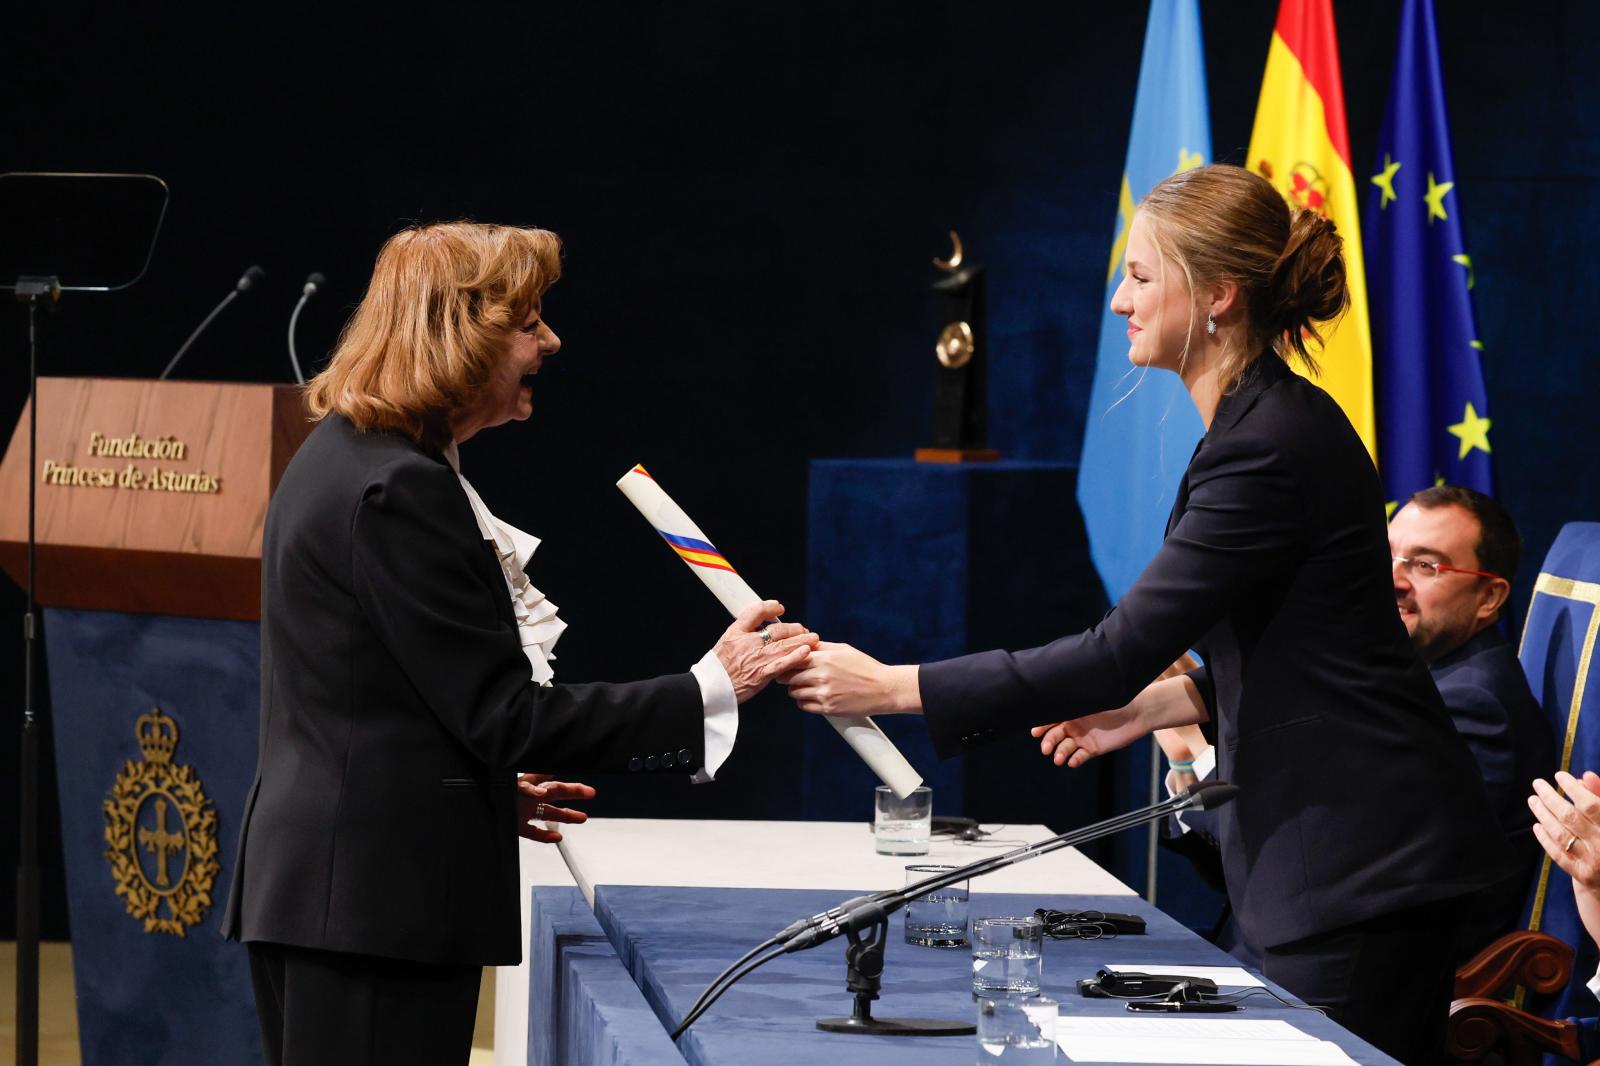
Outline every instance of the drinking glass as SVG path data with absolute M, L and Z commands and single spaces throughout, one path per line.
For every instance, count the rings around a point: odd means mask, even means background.
M 972 985 L 974 994 L 979 997 L 1034 996 L 1040 992 L 1042 977 L 1043 923 L 1032 915 L 1024 917 L 998 917 L 978 918 L 972 922 Z
M 902 800 L 887 786 L 878 786 L 875 792 L 875 813 L 874 828 L 875 850 L 878 854 L 895 855 L 927 855 L 930 846 L 932 797 L 931 789 L 920 785 Z
M 977 1066 L 990 1066 L 998 1060 L 1004 1063 L 1045 1066 L 1054 1062 L 1056 1049 L 1055 1032 L 1058 1007 L 1057 1002 L 1044 996 L 1024 999 L 984 999 L 979 1002 L 977 1027 L 978 1049 Z
M 905 942 L 912 945 L 951 948 L 967 946 L 969 881 L 963 880 L 910 899 L 905 910 Z M 911 885 L 935 875 L 949 873 L 957 866 L 920 864 L 906 866 L 906 886 Z

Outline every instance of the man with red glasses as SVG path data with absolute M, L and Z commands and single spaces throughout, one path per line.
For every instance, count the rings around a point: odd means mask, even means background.
M 1532 694 L 1513 646 L 1503 636 L 1498 625 L 1520 557 L 1520 538 L 1507 511 L 1491 497 L 1461 486 L 1441 485 L 1418 491 L 1394 517 L 1389 528 L 1395 596 L 1400 617 L 1432 675 L 1458 731 L 1471 749 L 1502 827 L 1525 860 L 1524 873 L 1532 872 L 1540 850 L 1530 831 L 1532 816 L 1525 801 L 1531 780 L 1552 774 L 1557 758 L 1554 734 Z M 1474 930 L 1464 933 L 1463 949 L 1479 948 L 1516 918 L 1527 888 L 1525 876 L 1483 895 Z
M 1531 823 L 1525 800 L 1529 782 L 1554 770 L 1554 738 L 1533 697 L 1513 647 L 1503 637 L 1497 624 L 1520 556 L 1520 538 L 1508 514 L 1496 501 L 1472 489 L 1442 484 L 1416 493 L 1391 521 L 1389 532 L 1397 608 L 1418 652 L 1428 666 L 1458 730 L 1473 751 L 1502 824 L 1510 831 L 1524 831 Z

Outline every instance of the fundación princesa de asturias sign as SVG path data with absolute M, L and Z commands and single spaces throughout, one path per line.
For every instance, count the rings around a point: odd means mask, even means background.
M 129 460 L 119 466 L 67 463 L 48 458 L 43 461 L 39 475 L 42 485 L 205 494 L 221 493 L 222 479 L 203 470 L 183 471 L 162 464 L 183 462 L 189 448 L 183 441 L 171 435 L 148 437 L 135 433 L 125 436 L 109 436 L 92 430 L 87 439 L 87 454 L 90 459 Z

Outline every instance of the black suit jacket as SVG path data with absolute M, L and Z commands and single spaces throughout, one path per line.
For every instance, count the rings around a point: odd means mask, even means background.
M 1430 900 L 1458 897 L 1507 875 L 1510 860 L 1471 756 L 1455 730 L 1394 609 L 1381 485 L 1363 445 L 1332 398 L 1267 354 L 1220 405 L 1184 476 L 1164 543 L 1157 556 L 1102 622 L 1089 631 L 1023 652 L 991 651 L 926 665 L 920 672 L 921 695 L 931 735 L 941 755 L 958 753 L 1001 732 L 1125 705 L 1187 648 L 1199 650 L 1207 665 L 1193 676 L 1218 727 L 1219 776 L 1242 790 L 1217 818 L 1228 892 L 1249 940 L 1272 947 Z
M 1468 745 L 1480 769 L 1494 810 L 1504 830 L 1524 844 L 1529 859 L 1543 854 L 1530 832 L 1533 816 L 1526 803 L 1534 777 L 1548 777 L 1559 767 L 1555 734 L 1532 693 L 1516 653 L 1495 626 L 1490 626 L 1455 650 L 1430 664 L 1430 671 L 1459 733 Z
M 1479 767 L 1494 812 L 1519 864 L 1504 882 L 1488 887 L 1473 897 L 1457 916 L 1457 958 L 1464 961 L 1517 922 L 1532 877 L 1543 853 L 1531 832 L 1532 814 L 1525 801 L 1534 777 L 1550 777 L 1557 765 L 1556 738 L 1531 692 L 1516 653 L 1493 626 L 1428 666 L 1448 713 Z M 1189 831 L 1181 832 L 1171 817 L 1162 823 L 1161 844 L 1189 858 L 1207 885 L 1226 892 L 1216 833 L 1221 810 L 1185 812 L 1183 820 Z M 1240 959 L 1259 966 L 1260 952 L 1242 938 L 1227 907 L 1213 940 Z
M 490 543 L 482 539 L 461 486 L 445 460 L 395 433 L 359 431 L 343 417 L 329 416 L 315 429 L 289 465 L 270 505 L 263 545 L 261 730 L 258 769 L 247 803 L 223 930 L 231 938 L 439 963 L 506 964 L 520 960 L 515 770 L 521 769 L 617 771 L 664 764 L 689 773 L 703 762 L 703 707 L 697 682 L 689 673 L 636 683 L 535 686 L 519 642 L 505 581 Z

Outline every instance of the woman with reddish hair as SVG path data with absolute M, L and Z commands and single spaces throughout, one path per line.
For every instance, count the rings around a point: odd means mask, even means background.
M 560 241 L 548 231 L 462 222 L 409 228 L 390 239 L 379 253 L 370 285 L 326 369 L 308 386 L 308 405 L 318 424 L 289 464 L 270 504 L 263 543 L 261 732 L 258 771 L 248 796 L 224 930 L 247 944 L 268 1065 L 465 1063 L 469 1056 L 481 967 L 520 960 L 518 828 L 537 839 L 557 840 L 559 832 L 527 827 L 528 818 L 581 822 L 583 815 L 542 802 L 593 796 L 592 788 L 517 773 L 517 768 L 684 773 L 708 780 L 731 749 L 740 703 L 805 661 L 816 639 L 799 624 L 770 623 L 784 608 L 771 600 L 744 612 L 689 672 L 625 684 L 556 684 L 550 660 L 566 623 L 524 572 L 538 540 L 496 518 L 462 474 L 457 446 L 485 429 L 530 418 L 535 375 L 562 345 L 543 317 L 543 297 L 560 273 Z

